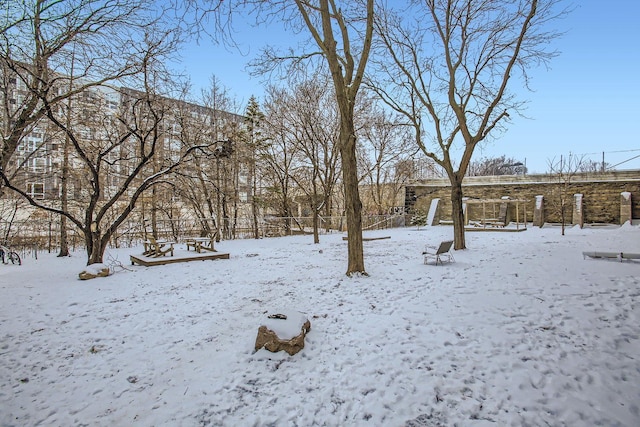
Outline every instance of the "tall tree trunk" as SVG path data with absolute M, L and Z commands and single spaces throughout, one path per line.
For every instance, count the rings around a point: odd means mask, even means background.
M 88 252 L 88 260 L 87 265 L 98 263 L 103 263 L 104 252 L 105 252 L 109 238 L 100 234 L 99 230 L 95 232 L 90 232 L 90 235 L 87 237 L 91 242 L 90 250 Z
M 230 226 L 231 224 L 229 213 L 227 195 L 226 197 L 226 192 L 223 192 L 221 201 L 222 207 L 223 228 L 223 232 L 225 239 L 232 239 L 231 230 Z
M 251 200 L 252 214 L 254 233 L 254 238 L 259 240 L 258 217 L 257 192 L 256 160 L 255 157 L 255 147 L 252 146 L 251 173 Z
M 69 169 L 69 135 L 65 133 L 63 152 L 63 158 L 61 182 L 61 192 L 60 196 L 61 200 L 61 210 L 68 213 L 68 191 Z M 64 257 L 69 256 L 69 252 L 67 230 L 67 219 L 63 214 L 60 218 L 60 251 L 57 257 Z M 67 129 L 71 128 L 72 97 L 70 96 L 67 100 L 66 123 Z M 71 60 L 71 70 L 68 90 L 71 92 L 73 88 L 73 70 L 74 64 L 75 52 L 73 50 Z
M 108 238 L 104 238 L 101 233 L 96 222 L 92 222 L 90 226 L 83 230 L 85 237 L 85 241 L 87 248 L 88 258 L 87 265 L 103 262 L 103 257 L 107 242 L 108 242 Z
M 312 223 L 313 228 L 314 244 L 318 244 L 319 242 L 319 211 L 317 206 L 316 205 L 315 200 L 317 200 L 317 196 L 315 193 L 313 197 L 314 203 L 312 203 L 313 215 L 313 219 L 312 217 L 313 225 Z
M 92 236 L 93 243 L 91 253 L 90 251 L 87 265 L 98 263 L 103 263 L 103 257 L 106 246 L 101 244 L 101 239 L 99 235 L 94 235 L 96 236 Z
M 325 230 L 327 233 L 330 232 L 332 225 L 333 227 L 332 220 L 333 222 L 332 213 L 332 200 L 330 194 L 329 196 L 325 196 L 326 198 L 324 203 L 325 217 Z M 331 192 L 327 192 L 328 195 Z
M 61 179 L 61 210 L 68 213 L 68 191 L 69 169 L 68 140 L 69 137 L 65 138 L 63 158 L 62 174 Z M 65 257 L 70 255 L 69 251 L 67 229 L 67 219 L 64 215 L 60 215 L 60 251 L 57 257 Z
M 462 180 L 455 176 L 451 181 L 451 191 L 452 213 L 452 218 L 454 229 L 454 249 L 458 250 L 462 249 L 466 249 L 464 222 L 463 201 Z
M 564 195 L 562 195 L 561 198 L 560 208 L 561 214 L 561 235 L 564 236 L 565 234 L 566 214 L 566 200 Z
M 239 214 L 238 202 L 238 198 L 234 196 L 233 205 L 233 220 L 231 229 L 231 233 L 232 239 L 236 239 L 237 237 L 237 230 Z
M 356 152 L 356 139 L 353 120 L 353 115 L 342 115 L 341 119 L 340 140 L 343 178 L 345 194 L 345 202 L 346 218 L 348 234 L 348 266 L 346 274 L 350 276 L 355 273 L 366 274 L 364 263 L 362 232 L 362 216 L 361 218 L 362 204 L 359 195 Z
M 281 209 L 282 209 L 281 213 L 285 220 L 284 224 L 285 228 L 285 234 L 289 234 L 291 230 L 292 224 L 292 218 L 293 214 L 289 207 L 289 200 L 288 193 L 285 191 L 282 197 L 282 205 Z
M 215 234 L 216 241 L 219 242 L 220 238 L 218 231 L 217 220 L 215 217 L 215 210 L 212 201 L 212 199 L 207 191 L 207 196 L 206 201 L 207 207 L 208 217 L 203 218 L 204 223 L 205 225 L 203 229 L 207 235 L 212 236 Z M 210 226 L 209 220 L 213 221 Z
M 224 231 L 224 220 L 222 214 L 222 201 L 221 188 L 222 186 L 220 168 L 220 160 L 216 157 L 216 181 L 215 185 L 216 197 L 216 223 L 218 239 L 226 238 L 223 235 Z
M 306 24 L 324 55 L 332 77 L 338 109 L 340 113 L 340 133 L 339 138 L 345 198 L 345 207 L 348 232 L 348 259 L 347 276 L 354 274 L 367 275 L 364 265 L 362 234 L 362 205 L 359 195 L 356 150 L 356 136 L 354 122 L 354 107 L 369 55 L 373 37 L 374 0 L 366 0 L 366 20 L 364 24 L 364 33 L 358 34 L 362 41 L 359 62 L 353 59 L 349 38 L 350 26 L 334 3 L 327 0 L 321 0 L 314 6 L 307 9 L 308 3 L 300 0 L 296 0 L 296 4 Z M 334 29 L 340 32 L 343 56 L 339 56 L 338 42 L 334 36 Z M 309 10 L 318 13 L 319 22 L 315 22 L 322 27 L 314 27 L 314 20 L 309 17 Z
M 157 213 L 157 199 L 156 188 L 154 185 L 151 190 L 152 190 L 151 205 L 151 218 L 152 234 L 155 239 L 159 238 L 158 234 Z

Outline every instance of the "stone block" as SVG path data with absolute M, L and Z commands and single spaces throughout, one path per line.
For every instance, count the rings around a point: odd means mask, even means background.
M 544 195 L 536 195 L 535 200 L 533 220 L 533 225 L 538 227 L 542 227 L 545 221 L 544 210 Z
M 584 223 L 583 206 L 583 194 L 574 194 L 573 212 L 572 217 L 572 224 L 579 225 L 581 229 Z
M 620 224 L 623 224 L 628 221 L 631 225 L 633 219 L 632 210 L 633 212 L 632 197 L 631 192 L 621 192 L 620 197 Z

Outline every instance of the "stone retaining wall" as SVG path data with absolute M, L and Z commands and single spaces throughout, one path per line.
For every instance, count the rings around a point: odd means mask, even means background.
M 536 196 L 543 195 L 543 213 L 544 222 L 560 223 L 561 219 L 560 207 L 562 196 L 566 200 L 565 217 L 567 223 L 572 223 L 574 207 L 574 194 L 582 194 L 582 209 L 581 218 L 584 223 L 622 223 L 629 219 L 624 208 L 621 214 L 621 193 L 631 194 L 630 208 L 632 218 L 640 219 L 640 170 L 575 175 L 568 183 L 553 175 L 500 176 L 490 177 L 466 177 L 463 186 L 464 197 L 478 199 L 499 199 L 505 196 L 515 199 L 526 199 L 527 222 L 533 222 Z M 440 198 L 440 206 L 437 220 L 451 220 L 450 188 L 448 179 L 416 181 L 407 185 L 405 191 L 405 209 L 410 217 L 417 212 L 427 213 L 432 199 Z M 481 207 L 475 204 L 469 212 L 469 219 L 478 219 L 482 216 Z M 510 218 L 515 220 L 515 204 L 508 209 Z M 494 208 L 487 205 L 486 211 Z M 520 211 L 520 220 L 525 219 Z M 500 206 L 495 206 L 496 212 Z

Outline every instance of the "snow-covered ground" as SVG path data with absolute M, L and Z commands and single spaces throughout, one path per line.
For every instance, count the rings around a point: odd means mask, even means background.
M 128 265 L 128 255 L 141 253 L 141 248 L 110 250 L 104 262 L 119 260 L 123 265 L 112 276 L 82 282 L 77 278 L 86 261 L 81 251 L 63 260 L 47 254 L 25 259 L 22 266 L 0 265 L 0 426 L 132 426 L 487 426 L 640 426 L 640 262 L 583 259 L 582 251 L 640 252 L 640 227 L 627 225 L 611 229 L 569 229 L 563 238 L 558 228 L 530 229 L 521 233 L 467 232 L 467 250 L 454 252 L 455 262 L 441 266 L 423 265 L 421 253 L 426 243 L 436 244 L 452 236 L 452 227 L 404 228 L 364 234 L 392 238 L 365 242 L 365 264 L 370 277 L 346 278 L 346 243 L 340 234 L 321 236 L 321 244 L 314 245 L 310 236 L 219 242 L 218 249 L 231 254 L 230 259 L 146 267 Z M 305 349 L 293 356 L 252 350 L 261 317 L 280 308 L 300 310 L 312 321 Z

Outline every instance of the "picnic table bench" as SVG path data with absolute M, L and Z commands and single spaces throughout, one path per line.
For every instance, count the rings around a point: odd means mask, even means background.
M 487 218 L 482 220 L 482 223 L 484 227 L 494 227 L 503 228 L 505 225 L 504 221 L 501 220 L 497 218 Z
M 201 253 L 204 249 L 205 250 L 213 252 L 217 252 L 214 246 L 215 239 L 215 235 L 210 237 L 203 237 L 187 238 L 185 241 L 187 249 L 193 248 L 197 253 Z

